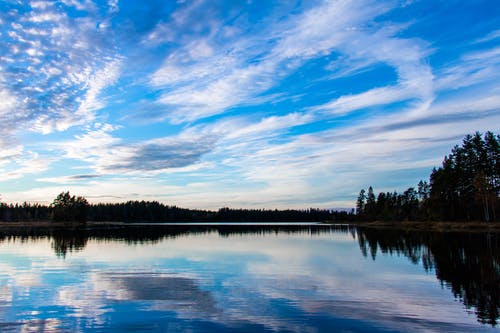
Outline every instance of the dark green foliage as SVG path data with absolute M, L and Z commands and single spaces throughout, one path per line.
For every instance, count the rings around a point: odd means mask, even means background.
M 362 220 L 428 220 L 469 221 L 474 220 L 497 221 L 500 202 L 500 137 L 488 131 L 484 136 L 477 132 L 473 135 L 466 135 L 461 146 L 455 146 L 449 155 L 445 156 L 441 167 L 433 169 L 429 182 L 419 181 L 417 191 L 413 188 L 409 188 L 403 194 L 391 193 L 380 193 L 374 203 L 373 188 L 369 188 L 365 205 L 362 199 L 365 193 L 363 189 L 358 198 L 358 206 L 364 208 L 358 211 L 358 218 Z
M 55 199 L 51 205 L 52 211 L 52 220 L 62 222 L 60 221 L 69 222 L 87 222 L 87 217 L 88 203 L 86 199 L 80 196 L 76 197 L 75 196 L 71 196 L 69 192 L 61 192 Z
M 26 203 L 22 205 L 8 205 L 0 203 L 0 221 L 46 221 L 51 219 L 55 221 L 82 222 L 89 220 L 99 222 L 186 222 L 190 221 L 209 222 L 304 222 L 321 221 L 344 222 L 354 221 L 356 217 L 353 211 L 334 211 L 325 209 L 287 210 L 251 209 L 240 209 L 222 208 L 217 211 L 185 209 L 174 206 L 169 206 L 156 201 L 130 201 L 123 203 L 110 203 L 88 204 L 85 198 L 72 196 L 67 192 L 62 192 L 49 207 L 36 204 L 32 205 Z
M 417 194 L 413 188 L 407 189 L 403 194 L 399 194 L 396 192 L 391 193 L 389 192 L 385 193 L 381 192 L 376 197 L 371 186 L 369 189 L 369 194 L 366 205 L 361 215 L 358 214 L 358 220 L 368 221 L 379 220 L 403 220 L 416 219 L 418 213 L 419 200 L 418 202 Z
M 26 202 L 20 205 L 18 204 L 10 204 L 0 203 L 0 220 L 5 221 L 33 221 L 50 220 L 50 209 L 48 206 L 37 204 L 30 204 Z
M 500 155 L 499 136 L 489 132 L 484 135 L 484 139 L 478 131 L 473 135 L 466 135 L 461 146 L 455 146 L 450 154 L 445 158 L 441 167 L 432 171 L 430 178 L 431 191 L 430 196 L 431 215 L 434 219 L 447 220 L 481 220 L 488 221 L 497 219 L 496 213 L 499 205 L 500 187 L 500 172 L 499 168 L 500 162 Z
M 368 190 L 367 199 L 366 197 L 365 213 L 368 217 L 373 218 L 376 214 L 376 200 L 374 192 L 372 187 L 370 186 Z
M 366 198 L 365 191 L 366 190 L 362 189 L 361 190 L 358 197 L 356 205 L 356 213 L 361 216 L 362 214 L 363 216 L 365 212 Z
M 428 182 L 420 180 L 420 181 L 418 184 L 418 195 L 420 200 L 423 201 L 427 200 L 429 198 L 430 194 L 430 186 Z
M 351 212 L 324 210 L 324 209 L 288 210 L 248 209 L 240 209 L 222 208 L 217 211 L 199 210 L 188 209 L 165 205 L 155 201 L 151 202 L 141 201 L 129 201 L 125 203 L 107 204 L 98 204 L 89 206 L 89 220 L 95 221 L 144 222 L 184 222 L 189 221 L 212 222 L 288 222 L 315 221 L 354 221 L 355 215 Z

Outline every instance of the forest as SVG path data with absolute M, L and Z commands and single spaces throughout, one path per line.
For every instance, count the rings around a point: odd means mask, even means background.
M 421 180 L 416 187 L 410 187 L 402 193 L 392 192 L 383 192 L 376 194 L 371 186 L 366 190 L 362 189 L 359 194 L 356 205 L 356 212 L 359 220 L 370 221 L 379 220 L 390 221 L 415 220 L 434 221 L 498 221 L 500 208 L 500 136 L 489 132 L 482 135 L 478 131 L 473 135 L 466 135 L 461 146 L 456 145 L 449 155 L 445 156 L 441 166 L 432 170 L 428 181 Z
M 89 204 L 85 198 L 73 196 L 68 192 L 61 192 L 50 206 L 44 205 L 24 203 L 20 205 L 0 203 L 0 221 L 29 221 L 84 222 L 88 221 L 101 222 L 238 222 L 292 222 L 353 221 L 356 217 L 353 211 L 338 211 L 312 208 L 304 210 L 234 209 L 225 207 L 215 211 L 189 209 L 166 205 L 157 201 L 130 201 L 123 203 L 105 203 Z

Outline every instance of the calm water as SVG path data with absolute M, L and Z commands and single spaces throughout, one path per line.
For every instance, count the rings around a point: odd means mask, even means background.
M 0 229 L 0 332 L 321 332 L 392 332 L 396 331 L 457 332 L 497 331 L 500 306 L 500 242 L 498 234 L 473 233 L 412 233 L 334 226 L 232 226 L 166 225 L 154 227 L 139 225 L 131 227 L 81 230 L 77 233 L 58 230 L 36 229 Z

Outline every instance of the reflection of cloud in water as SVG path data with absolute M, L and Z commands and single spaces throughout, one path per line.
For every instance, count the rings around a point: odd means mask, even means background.
M 46 319 L 40 319 L 28 320 L 22 324 L 21 333 L 35 332 L 61 332 L 61 321 L 57 319 L 53 318 L 48 318 Z
M 423 317 L 418 314 L 404 313 L 404 311 L 393 311 L 394 309 L 384 305 L 379 302 L 355 301 L 345 300 L 320 300 L 317 299 L 304 301 L 302 305 L 305 311 L 318 314 L 322 313 L 329 314 L 333 314 L 338 317 L 345 318 L 350 318 L 356 320 L 376 323 L 381 326 L 399 331 L 413 331 L 417 328 L 419 331 L 434 332 L 469 332 L 474 331 L 477 327 L 461 323 L 455 323 L 450 321 L 444 322 L 436 318 L 427 318 Z M 395 304 L 386 303 L 385 305 L 395 306 Z
M 258 294 L 260 299 L 282 299 L 293 305 L 298 314 L 305 317 L 317 314 L 324 314 L 333 318 L 347 318 L 361 322 L 368 321 L 386 328 L 405 331 L 415 329 L 433 331 L 437 328 L 446 331 L 466 332 L 472 329 L 477 330 L 472 317 L 464 316 L 461 303 L 450 303 L 447 297 L 448 293 L 434 284 L 435 278 L 414 273 L 411 266 L 409 272 L 401 269 L 409 264 L 391 266 L 385 263 L 366 261 L 363 257 L 351 255 L 355 249 L 351 245 L 345 252 L 337 245 L 334 253 L 317 240 L 306 256 L 293 257 L 293 245 L 277 242 L 276 247 L 290 247 L 292 256 L 278 256 L 270 254 L 267 262 L 254 262 L 249 265 L 245 278 L 245 285 L 252 288 Z
M 155 301 L 156 307 L 164 308 L 170 308 L 175 307 L 175 310 L 185 309 L 191 311 L 201 312 L 205 314 L 216 314 L 218 311 L 216 307 L 214 298 L 210 292 L 201 289 L 195 281 L 196 280 L 186 277 L 166 274 L 144 273 L 114 273 L 100 274 L 104 280 L 108 281 L 110 286 L 114 285 L 122 291 L 121 295 L 126 297 L 130 301 Z
M 32 272 L 23 272 L 16 274 L 15 278 L 16 282 L 16 285 L 22 287 L 33 287 L 38 286 L 41 284 L 40 277 L 36 274 Z
M 8 304 L 12 302 L 12 289 L 9 285 L 5 285 L 0 287 L 0 306 L 2 306 Z
M 15 322 L 0 322 L 0 332 L 15 332 L 19 330 L 19 327 L 23 326 L 23 323 Z

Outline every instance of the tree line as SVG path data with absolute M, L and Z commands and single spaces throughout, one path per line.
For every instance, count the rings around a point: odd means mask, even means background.
M 500 207 L 500 135 L 496 135 L 491 132 L 486 132 L 484 136 L 477 132 L 473 135 L 465 135 L 461 146 L 456 145 L 449 155 L 445 156 L 441 166 L 432 170 L 428 181 L 421 180 L 416 188 L 410 187 L 402 193 L 392 192 L 382 192 L 376 195 L 371 185 L 366 192 L 363 188 L 359 194 L 356 204 L 356 212 L 359 220 L 422 220 L 445 221 L 499 221 L 498 214 Z
M 189 209 L 166 205 L 157 201 L 127 201 L 129 202 L 112 204 L 108 203 L 101 203 L 89 206 L 88 211 L 88 217 L 90 221 L 149 222 L 187 222 L 191 221 L 210 222 L 294 222 L 323 221 L 330 220 L 337 221 L 351 219 L 355 218 L 353 212 L 337 211 L 313 208 L 302 210 L 294 210 L 290 209 L 284 210 L 256 209 L 236 209 L 224 207 L 216 211 Z
M 55 199 L 51 205 L 45 205 L 25 203 L 21 204 L 10 204 L 0 203 L 0 221 L 37 221 L 82 222 L 90 221 L 101 222 L 188 222 L 192 221 L 207 222 L 313 222 L 327 221 L 342 222 L 355 220 L 354 211 L 341 211 L 313 208 L 302 210 L 239 209 L 223 208 L 216 211 L 181 208 L 176 206 L 171 206 L 155 201 L 130 201 L 122 203 L 105 203 L 89 204 L 85 198 L 80 196 L 73 196 L 68 192 L 62 192 Z

